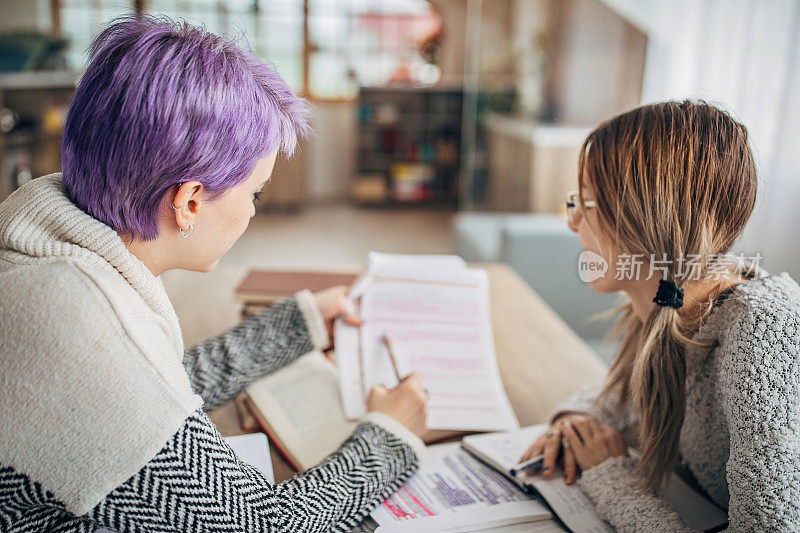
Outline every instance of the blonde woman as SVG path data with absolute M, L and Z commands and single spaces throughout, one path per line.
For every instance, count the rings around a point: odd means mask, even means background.
M 788 274 L 770 275 L 754 266 L 742 268 L 725 256 L 741 233 L 754 207 L 757 185 L 756 172 L 745 127 L 714 106 L 687 101 L 643 106 L 609 120 L 593 131 L 584 143 L 579 163 L 580 189 L 568 199 L 569 227 L 578 233 L 585 251 L 597 253 L 610 264 L 606 276 L 590 283 L 599 292 L 623 291 L 629 298 L 619 323 L 623 342 L 602 390 L 571 398 L 554 413 L 550 430 L 531 446 L 524 458 L 544 453 L 544 475 L 552 475 L 557 461 L 561 463 L 567 483 L 577 481 L 604 519 L 621 531 L 687 531 L 681 518 L 659 495 L 659 489 L 676 466 L 680 466 L 713 501 L 728 511 L 731 531 L 800 530 L 800 288 Z M 627 455 L 629 443 L 642 454 L 638 460 Z

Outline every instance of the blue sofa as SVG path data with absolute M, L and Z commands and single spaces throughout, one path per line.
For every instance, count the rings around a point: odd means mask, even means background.
M 509 264 L 605 361 L 610 362 L 616 352 L 616 344 L 603 340 L 614 319 L 592 319 L 599 313 L 615 307 L 624 301 L 621 295 L 598 294 L 579 279 L 578 272 L 578 258 L 582 250 L 578 236 L 567 228 L 565 219 L 561 216 L 552 214 L 522 214 L 463 212 L 455 216 L 454 225 L 457 253 L 466 260 L 472 262 L 490 262 L 501 261 Z

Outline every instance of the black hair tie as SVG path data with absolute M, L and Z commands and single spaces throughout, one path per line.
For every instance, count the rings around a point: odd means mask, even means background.
M 667 281 L 663 280 L 659 280 L 659 285 L 657 293 L 653 301 L 658 305 L 663 307 L 668 306 L 677 309 L 683 306 L 684 290 L 679 288 L 672 281 Z

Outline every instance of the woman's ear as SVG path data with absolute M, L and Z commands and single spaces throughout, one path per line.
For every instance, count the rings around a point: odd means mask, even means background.
M 203 185 L 197 181 L 190 181 L 179 184 L 171 202 L 172 211 L 174 212 L 175 220 L 179 228 L 188 232 L 189 226 L 193 225 L 203 202 Z

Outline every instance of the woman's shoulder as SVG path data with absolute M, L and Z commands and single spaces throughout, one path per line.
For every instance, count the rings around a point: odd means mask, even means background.
M 775 275 L 768 275 L 735 285 L 721 306 L 721 317 L 728 323 L 727 336 L 739 336 L 743 333 L 750 335 L 755 339 L 767 338 L 772 341 L 785 337 L 797 337 L 800 324 L 800 286 L 786 272 Z
M 6 262 L 0 269 L 0 299 L 8 312 L 13 309 L 14 316 L 6 317 L 13 322 L 15 317 L 23 317 L 29 314 L 38 317 L 40 321 L 47 324 L 50 331 L 57 332 L 65 328 L 73 332 L 83 326 L 93 329 L 101 329 L 119 320 L 112 303 L 116 299 L 126 299 L 126 283 L 120 281 L 118 275 L 80 259 L 59 257 L 14 263 Z
M 755 279 L 739 283 L 733 287 L 733 294 L 739 299 L 755 304 L 769 305 L 784 304 L 800 308 L 800 286 L 786 271 L 779 274 L 766 274 Z
M 67 258 L 51 258 L 15 262 L 6 260 L 0 268 L 0 298 L 3 302 L 3 307 L 30 308 L 45 320 L 50 312 L 58 313 L 63 320 L 74 320 L 79 321 L 89 313 L 100 310 L 107 297 L 88 273 L 91 269 L 77 261 Z
M 184 399 L 192 395 L 182 364 L 182 340 L 174 338 L 174 333 L 165 319 L 153 311 L 120 274 L 107 264 L 95 264 L 82 258 L 59 258 L 0 265 L 0 340 L 15 354 L 48 366 L 55 372 L 75 371 L 75 357 L 79 356 L 84 365 L 80 371 L 89 372 L 110 366 L 129 371 L 134 368 L 162 382 Z
M 732 292 L 714 313 L 717 317 L 718 339 L 717 356 L 721 361 L 722 378 L 729 387 L 740 388 L 753 380 L 773 384 L 794 382 L 794 377 L 786 374 L 800 371 L 800 367 L 796 364 L 800 357 L 800 287 L 786 272 L 776 275 L 770 275 L 736 285 Z

